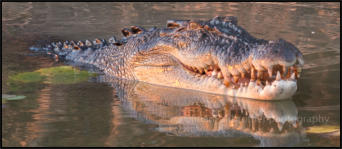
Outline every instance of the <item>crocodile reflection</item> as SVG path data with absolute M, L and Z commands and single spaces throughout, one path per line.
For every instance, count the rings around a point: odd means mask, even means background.
M 124 109 L 130 113 L 134 118 L 148 123 L 157 124 L 157 131 L 166 133 L 170 135 L 181 136 L 210 136 L 214 137 L 218 136 L 222 137 L 251 136 L 255 139 L 260 141 L 260 146 L 291 146 L 301 143 L 305 137 L 305 132 L 298 119 L 298 112 L 296 107 L 292 100 L 280 101 L 263 101 L 248 99 L 236 98 L 181 89 L 158 86 L 145 83 L 119 80 L 102 76 L 99 81 L 110 82 L 115 89 Z

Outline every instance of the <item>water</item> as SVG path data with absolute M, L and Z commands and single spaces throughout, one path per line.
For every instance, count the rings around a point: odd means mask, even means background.
M 19 100 L 2 100 L 2 146 L 339 146 L 340 142 L 340 13 L 340 3 L 2 3 L 2 94 L 26 98 Z M 65 84 L 52 84 L 47 82 L 33 83 L 22 83 L 14 90 L 9 81 L 9 77 L 21 72 L 31 72 L 39 69 L 65 65 L 45 57 L 33 56 L 28 47 L 41 42 L 43 43 L 56 40 L 79 40 L 99 38 L 107 38 L 113 35 L 120 36 L 122 28 L 135 25 L 147 28 L 154 27 L 164 27 L 167 19 L 209 19 L 217 15 L 233 15 L 238 17 L 238 23 L 250 33 L 258 38 L 271 39 L 283 38 L 297 46 L 304 55 L 305 63 L 302 76 L 298 82 L 298 91 L 291 100 L 276 102 L 266 102 L 200 93 L 186 90 L 165 88 L 141 83 L 130 83 L 114 80 L 107 80 L 99 77 L 77 83 Z M 314 133 L 310 130 L 314 128 L 326 128 Z

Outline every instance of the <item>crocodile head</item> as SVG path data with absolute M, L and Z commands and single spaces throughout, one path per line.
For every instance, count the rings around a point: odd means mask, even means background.
M 153 29 L 146 31 L 138 27 L 134 27 L 122 31 L 127 38 L 127 42 L 123 48 L 127 51 L 130 51 L 126 60 L 128 70 L 136 80 L 161 85 L 202 91 L 233 96 L 266 100 L 283 99 L 291 97 L 297 89 L 296 81 L 300 75 L 301 69 L 304 63 L 302 54 L 294 45 L 282 39 L 271 41 L 256 38 L 252 36 L 242 28 L 237 25 L 237 18 L 228 16 L 230 17 L 216 17 L 208 21 L 174 20 L 168 20 L 166 28 L 160 29 Z
M 76 42 L 53 43 L 43 48 L 31 48 L 31 50 L 45 52 L 54 57 L 68 60 L 78 63 L 92 64 L 99 68 L 109 75 L 133 80 L 137 80 L 154 84 L 202 91 L 233 96 L 260 99 L 264 100 L 285 99 L 292 96 L 297 89 L 296 81 L 299 77 L 302 67 L 304 63 L 302 54 L 294 45 L 282 39 L 271 41 L 255 38 L 242 28 L 237 25 L 237 18 L 229 16 L 227 17 L 216 17 L 207 21 L 175 20 L 168 20 L 166 28 L 159 29 L 155 28 L 148 30 L 135 26 L 123 29 L 122 32 L 125 37 L 120 42 L 113 38 L 107 41 L 103 40 L 86 41 L 84 44 L 82 41 Z

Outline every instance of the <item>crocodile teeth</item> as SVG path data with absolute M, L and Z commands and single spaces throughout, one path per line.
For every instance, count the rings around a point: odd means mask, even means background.
M 204 71 L 207 75 L 208 73 L 209 72 L 207 68 L 204 68 Z
M 280 122 L 278 123 L 277 124 L 278 130 L 280 131 L 284 130 L 283 129 L 284 124 Z
M 268 68 L 268 73 L 269 77 L 272 77 L 272 68 Z
M 196 72 L 198 72 L 198 69 L 195 67 L 190 67 Z
M 223 76 L 222 72 L 218 72 L 217 77 L 217 78 L 222 79 L 223 77 Z
M 261 80 L 258 79 L 256 82 L 258 86 L 261 86 L 262 85 Z
M 266 85 L 270 85 L 272 84 L 268 82 L 270 81 L 266 81 Z
M 292 73 L 291 75 L 291 79 L 294 80 L 295 80 L 295 73 Z
M 281 80 L 281 76 L 279 71 L 277 71 L 276 79 L 277 81 Z
M 284 65 L 283 68 L 283 76 L 285 77 L 287 75 L 288 71 L 288 67 Z
M 263 71 L 259 70 L 258 70 L 257 74 L 257 78 L 260 79 L 262 79 L 263 75 Z
M 204 69 L 203 68 L 199 68 L 198 70 L 202 75 L 204 71 Z
M 224 81 L 223 82 L 226 87 L 229 87 L 230 83 L 228 80 L 224 79 Z
M 210 71 L 205 73 L 207 74 L 206 75 L 210 77 L 211 75 L 212 77 L 212 72 Z
M 245 73 L 241 73 L 241 78 L 245 78 Z
M 215 70 L 213 71 L 212 71 L 211 75 L 213 76 L 217 76 L 217 71 Z
M 255 69 L 252 69 L 251 72 L 251 80 L 255 80 Z
M 239 79 L 239 76 L 235 75 L 233 77 L 234 82 L 237 83 Z
M 208 70 L 211 70 L 209 71 L 213 70 L 213 66 L 209 65 L 208 68 Z

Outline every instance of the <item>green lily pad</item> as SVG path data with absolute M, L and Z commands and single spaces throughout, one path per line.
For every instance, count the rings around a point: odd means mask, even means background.
M 79 70 L 70 66 L 57 66 L 59 67 L 44 68 L 37 70 L 33 72 L 26 72 L 17 74 L 13 76 L 10 76 L 10 81 L 13 82 L 29 83 L 45 81 L 46 83 L 57 84 L 71 84 L 86 81 L 88 80 L 88 78 L 97 75 L 94 73 L 90 73 L 87 71 Z
M 43 77 L 39 72 L 23 72 L 25 73 L 20 73 L 9 77 L 10 80 L 13 81 L 25 83 L 38 82 L 42 81 L 44 79 L 44 75 Z
M 339 126 L 329 125 L 323 125 L 319 126 L 314 126 L 310 127 L 305 131 L 308 133 L 317 133 L 315 134 L 329 133 L 337 131 L 341 130 L 340 129 L 340 127 Z
M 65 74 L 76 73 L 80 71 L 80 70 L 74 68 L 70 66 L 60 66 L 56 67 L 44 68 L 34 71 L 37 72 L 38 72 L 45 76 L 53 76 L 59 74 Z
M 19 95 L 12 95 L 2 94 L 2 99 L 9 100 L 20 100 L 26 98 L 26 96 L 21 95 L 17 96 Z
M 60 67 L 55 67 L 40 69 L 35 72 L 40 72 L 41 74 L 42 75 L 47 77 L 49 82 L 53 84 L 71 84 L 80 82 L 87 81 L 89 77 L 94 76 L 95 76 L 95 73 L 89 73 L 88 71 L 84 71 L 76 69 L 70 66 L 58 66 Z

